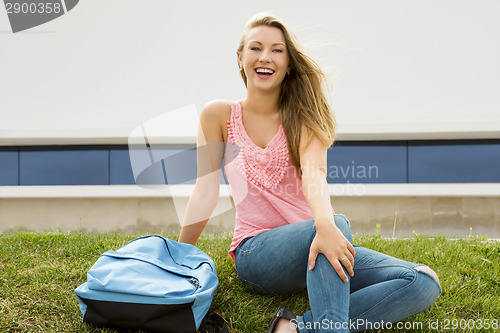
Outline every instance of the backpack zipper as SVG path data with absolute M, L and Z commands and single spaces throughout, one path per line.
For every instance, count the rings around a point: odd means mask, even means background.
M 126 259 L 137 260 L 145 262 L 160 268 L 172 274 L 182 277 L 188 278 L 188 281 L 196 287 L 197 289 L 202 287 L 199 283 L 197 278 L 184 274 L 173 271 L 168 269 L 168 267 L 166 268 L 153 262 L 151 262 L 143 258 L 139 258 L 134 256 L 132 256 L 129 254 L 124 254 L 114 251 L 108 251 L 104 253 L 101 256 L 109 257 L 119 259 Z M 202 262 L 198 267 L 202 264 L 207 263 L 211 268 L 211 265 L 207 262 Z M 186 267 L 190 268 L 191 267 L 185 266 Z
M 202 288 L 202 287 L 195 278 L 192 277 L 187 280 L 197 288 Z

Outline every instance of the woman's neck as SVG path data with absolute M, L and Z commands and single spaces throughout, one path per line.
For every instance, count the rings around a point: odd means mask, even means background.
M 247 90 L 247 96 L 242 102 L 244 108 L 258 114 L 263 115 L 271 115 L 277 113 L 279 110 L 279 91 L 270 93 L 264 93 L 257 91 Z

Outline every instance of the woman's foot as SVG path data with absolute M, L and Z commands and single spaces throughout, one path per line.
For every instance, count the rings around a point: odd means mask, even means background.
M 273 333 L 297 333 L 297 331 L 291 323 L 289 319 L 284 318 L 280 318 L 274 329 Z
M 294 333 L 299 332 L 295 328 L 291 321 L 297 317 L 290 311 L 285 308 L 280 307 L 274 316 L 270 323 L 270 327 L 269 328 L 268 333 Z

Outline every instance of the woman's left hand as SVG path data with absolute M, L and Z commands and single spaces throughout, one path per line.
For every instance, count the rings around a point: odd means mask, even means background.
M 311 244 L 309 255 L 309 269 L 312 270 L 314 269 L 317 256 L 321 253 L 325 255 L 339 276 L 344 282 L 348 282 L 348 278 L 341 266 L 343 265 L 351 277 L 355 274 L 353 271 L 355 250 L 353 246 L 336 226 L 332 223 L 324 223 L 326 224 L 316 226 L 317 230 L 315 237 Z

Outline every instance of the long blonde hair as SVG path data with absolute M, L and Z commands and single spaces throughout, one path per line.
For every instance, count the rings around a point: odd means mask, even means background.
M 306 147 L 314 134 L 325 146 L 329 147 L 334 143 L 336 122 L 332 111 L 324 93 L 323 84 L 327 83 L 325 74 L 313 60 L 304 54 L 296 38 L 280 19 L 267 13 L 261 13 L 254 16 L 248 21 L 237 50 L 240 55 L 243 50 L 247 36 L 250 30 L 259 26 L 268 26 L 280 29 L 283 33 L 289 58 L 289 72 L 282 81 L 279 103 L 281 121 L 286 137 L 288 147 L 293 164 L 300 175 L 300 147 L 302 127 L 304 127 L 306 136 L 305 141 Z M 241 68 L 240 73 L 246 86 L 247 84 L 247 77 Z

